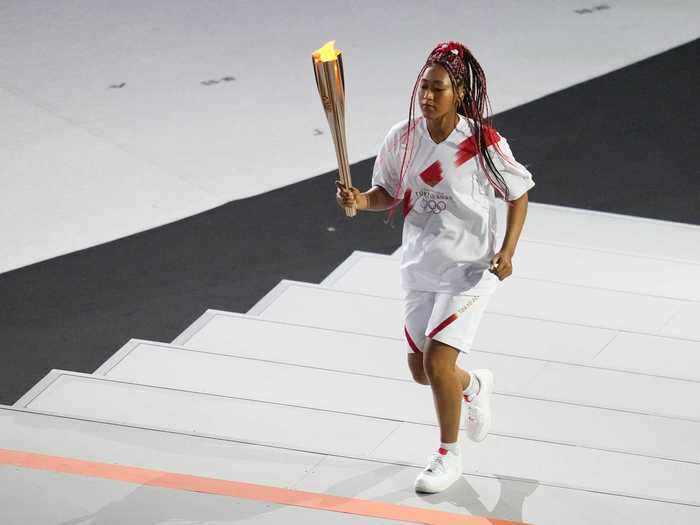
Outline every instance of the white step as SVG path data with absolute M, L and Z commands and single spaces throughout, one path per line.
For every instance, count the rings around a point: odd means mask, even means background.
M 645 218 L 535 203 L 530 203 L 526 223 L 521 237 L 526 240 L 607 252 L 692 263 L 700 263 L 700 226 Z
M 622 497 L 599 492 L 569 490 L 540 484 L 535 480 L 498 479 L 499 487 L 493 492 L 494 479 L 480 476 L 466 476 L 464 481 L 460 480 L 445 493 L 434 496 L 412 496 L 435 510 L 453 511 L 453 506 L 476 515 L 519 521 L 540 525 L 610 525 L 619 524 L 652 525 L 685 525 L 700 522 L 700 507 L 677 505 L 650 500 Z M 402 504 L 413 505 L 413 501 L 401 489 L 412 484 L 414 480 L 414 469 L 406 469 L 397 471 L 388 466 L 379 466 L 375 463 L 348 460 L 344 458 L 328 457 L 302 481 L 300 488 L 317 492 L 332 482 L 338 491 L 347 490 L 361 498 L 380 498 Z M 471 460 L 465 456 L 465 464 Z
M 576 284 L 520 278 L 516 275 L 502 282 L 488 303 L 488 311 L 501 314 L 616 330 L 679 337 L 700 341 L 700 329 L 694 321 L 700 316 L 700 302 L 683 298 L 663 297 L 580 285 Z M 351 292 L 393 298 L 402 298 L 404 294 L 399 284 L 399 263 L 396 257 L 374 254 L 358 253 L 352 256 L 327 278 L 323 284 L 331 288 Z M 695 281 L 679 281 L 674 292 L 685 285 L 689 296 L 696 297 L 695 288 L 700 295 L 700 264 L 694 273 L 686 272 L 684 277 Z M 565 267 L 558 272 L 567 272 L 566 259 L 555 262 Z M 630 267 L 615 270 L 630 275 Z M 648 279 L 664 280 L 649 273 Z M 609 274 L 609 281 L 615 281 L 614 272 Z
M 436 426 L 432 397 L 428 388 L 419 386 L 406 379 L 391 379 L 314 367 L 272 362 L 264 350 L 269 345 L 264 336 L 259 341 L 259 358 L 249 356 L 256 351 L 242 351 L 239 356 L 234 348 L 229 348 L 229 355 L 199 351 L 155 342 L 133 340 L 116 354 L 111 362 L 100 368 L 96 374 L 120 381 L 319 409 Z M 534 399 L 513 395 L 494 395 L 495 422 L 492 433 L 519 439 L 523 438 L 700 463 L 700 423 Z M 242 348 L 255 332 L 264 334 L 259 322 L 252 321 L 246 329 L 236 330 L 241 340 L 237 347 Z M 312 339 L 313 329 L 306 329 L 307 337 L 291 342 L 291 347 Z M 371 349 L 378 353 L 382 351 L 376 344 Z
M 640 458 L 638 463 L 630 457 L 611 453 L 592 453 L 584 449 L 571 447 L 566 451 L 550 444 L 525 440 L 509 441 L 506 445 L 503 438 L 492 436 L 478 446 L 464 446 L 470 466 L 479 472 L 492 472 L 503 460 L 507 461 L 507 475 L 522 478 L 534 477 L 542 482 L 556 479 L 558 486 L 581 486 L 585 483 L 594 491 L 621 493 L 623 489 L 631 497 L 649 497 L 656 499 L 667 496 L 694 506 L 698 505 L 698 494 L 697 487 L 700 482 L 700 472 L 697 465 L 684 463 L 666 462 L 662 463 L 646 458 Z M 429 427 L 412 425 L 405 423 L 373 452 L 374 457 L 400 456 L 411 462 L 419 462 L 423 451 L 433 446 L 436 438 L 434 430 Z
M 289 405 L 273 404 L 179 390 L 153 387 L 109 380 L 103 377 L 58 370 L 52 370 L 16 403 L 15 407 L 109 422 L 131 424 L 141 427 L 167 430 L 211 437 L 234 437 L 239 441 L 304 450 L 307 443 L 316 439 L 319 427 L 325 429 L 324 436 L 330 448 L 325 450 L 321 444 L 313 451 L 321 453 L 339 453 L 344 450 L 349 456 L 364 457 L 398 426 L 397 422 L 350 415 L 296 408 Z M 361 435 L 355 435 L 355 430 L 360 427 L 364 428 Z M 106 419 L 100 414 L 111 414 Z
M 53 371 L 25 397 L 23 406 L 33 410 L 101 421 L 259 443 L 266 445 L 420 466 L 425 462 L 426 453 L 435 447 L 436 434 L 433 427 L 338 413 L 333 413 L 143 385 L 139 385 L 65 371 Z M 700 506 L 696 488 L 700 478 L 700 465 L 521 439 L 491 436 L 481 444 L 463 443 L 463 449 L 468 462 L 466 473 L 534 479 L 542 484 L 607 492 L 622 495 Z
M 327 491 L 334 488 L 334 477 L 326 486 L 316 477 L 316 493 L 295 489 L 327 456 L 153 431 L 63 418 L 31 412 L 8 411 L 0 407 L 0 466 L 0 495 L 3 525 L 23 524 L 40 525 L 102 523 L 226 523 L 241 522 L 268 525 L 287 523 L 350 525 L 402 523 L 398 521 L 377 518 L 368 504 L 374 498 L 384 512 L 403 508 L 402 515 L 416 510 L 405 505 L 383 505 L 379 494 L 359 500 L 340 487 L 342 501 L 333 501 Z M 411 494 L 412 486 L 406 485 L 402 495 L 415 501 L 411 507 L 430 507 Z M 344 458 L 345 468 L 365 469 L 368 463 Z M 390 479 L 402 471 L 418 471 L 389 465 L 385 475 Z M 493 481 L 483 492 L 487 496 L 499 487 Z M 465 515 L 457 506 L 449 505 L 451 513 Z M 518 504 L 506 494 L 501 498 L 509 504 Z M 45 428 L 44 433 L 30 432 L 36 426 Z M 436 512 L 432 517 L 440 519 L 442 513 Z
M 696 301 L 700 300 L 700 261 L 693 263 L 642 257 L 521 240 L 518 245 L 517 253 L 513 260 L 514 274 L 506 281 L 528 279 L 638 294 Z M 372 287 L 381 285 L 382 295 L 389 293 L 396 295 L 400 293 L 399 279 L 399 254 L 389 256 L 356 250 L 320 284 L 330 287 L 372 293 Z M 384 283 L 376 274 L 388 281 Z
M 244 481 L 287 488 L 293 487 L 310 470 L 323 459 L 323 455 L 266 447 L 226 440 L 219 440 L 189 434 L 156 430 L 146 425 L 142 427 L 126 426 L 78 417 L 72 417 L 0 405 L 0 448 L 11 449 L 98 462 L 137 466 L 147 469 L 188 474 L 204 477 Z
M 523 318 L 499 314 L 487 310 L 478 329 L 474 344 L 475 350 L 549 360 L 565 363 L 587 364 L 603 367 L 610 363 L 621 369 L 696 381 L 700 380 L 700 349 L 695 341 L 603 329 L 564 323 Z M 252 308 L 249 313 L 266 319 L 339 331 L 404 340 L 403 327 L 403 305 L 400 299 L 352 293 L 305 283 L 282 281 Z M 186 338 L 191 331 L 197 329 L 196 322 L 181 334 Z
M 700 521 L 700 508 L 648 500 L 641 500 L 593 492 L 560 488 L 524 481 L 468 475 L 455 486 L 460 498 L 422 498 L 413 492 L 412 482 L 420 469 L 341 457 L 332 457 L 296 451 L 90 421 L 15 409 L 0 406 L 0 449 L 16 450 L 118 465 L 123 465 L 228 480 L 237 480 L 283 488 L 393 503 L 408 506 L 526 521 L 530 523 L 580 525 L 606 522 L 612 515 L 620 523 L 681 525 Z M 14 523 L 45 525 L 68 522 L 99 511 L 117 523 L 126 523 L 142 510 L 161 524 L 183 509 L 171 498 L 158 497 L 151 508 L 142 488 L 120 482 L 111 483 L 89 477 L 62 475 L 14 467 L 0 469 L 0 502 L 5 520 Z M 238 506 L 225 515 L 211 518 L 224 522 L 241 515 Z M 204 508 L 217 509 L 222 497 L 209 497 Z M 28 501 L 43 501 L 43 505 L 27 505 Z M 82 496 L 76 505 L 76 493 Z
M 406 346 L 403 339 L 393 339 L 290 324 L 281 322 L 214 310 L 209 310 L 175 340 L 176 345 L 219 353 L 396 379 L 410 380 L 410 376 L 405 361 Z M 700 411 L 694 401 L 700 387 L 700 382 L 676 379 L 580 365 L 570 365 L 543 360 L 474 351 L 460 360 L 470 368 L 491 368 L 497 375 L 496 391 L 505 394 L 535 397 L 578 404 L 695 420 L 700 419 Z M 647 391 L 663 391 L 665 395 L 658 400 L 648 399 Z M 596 384 L 596 389 L 587 388 L 587 384 Z M 120 359 L 117 354 L 106 366 L 115 359 Z

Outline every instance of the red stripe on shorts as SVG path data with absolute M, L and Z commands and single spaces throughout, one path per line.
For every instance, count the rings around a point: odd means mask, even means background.
M 416 353 L 422 353 L 420 349 L 417 346 L 411 337 L 406 327 L 404 329 L 406 338 L 411 349 Z
M 458 318 L 458 314 L 453 314 L 443 321 L 430 332 L 428 336 L 430 338 L 432 338 L 454 321 Z

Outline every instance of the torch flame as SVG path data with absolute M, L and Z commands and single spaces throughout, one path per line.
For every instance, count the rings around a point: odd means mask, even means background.
M 338 55 L 340 55 L 341 51 L 335 48 L 335 41 L 329 41 L 322 47 L 313 52 L 312 56 L 315 60 L 323 62 L 333 61 L 337 59 Z

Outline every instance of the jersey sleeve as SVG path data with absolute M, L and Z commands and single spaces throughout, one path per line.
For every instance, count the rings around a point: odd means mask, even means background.
M 510 201 L 516 200 L 528 191 L 535 186 L 532 175 L 527 168 L 515 160 L 507 140 L 502 135 L 497 145 L 504 158 L 496 151 L 494 146 L 488 147 L 494 162 L 505 182 L 508 189 L 508 197 Z
M 399 146 L 397 134 L 393 128 L 385 138 L 375 160 L 371 182 L 372 186 L 380 186 L 386 190 L 390 195 L 395 196 L 399 195 L 400 167 L 400 160 L 398 152 Z

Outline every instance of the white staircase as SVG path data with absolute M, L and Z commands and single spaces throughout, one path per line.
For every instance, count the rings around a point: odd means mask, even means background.
M 246 314 L 208 310 L 171 343 L 131 339 L 92 375 L 54 369 L 12 407 L 0 408 L 0 449 L 21 450 L 389 502 L 416 507 L 541 524 L 700 522 L 700 323 L 700 231 L 699 227 L 531 204 L 527 228 L 514 262 L 516 272 L 492 298 L 471 353 L 461 361 L 468 368 L 489 367 L 496 374 L 495 427 L 486 441 L 475 445 L 462 436 L 465 465 L 464 483 L 442 496 L 420 497 L 412 492 L 412 481 L 435 446 L 438 435 L 429 388 L 413 384 L 405 364 L 397 257 L 355 252 L 319 285 L 282 281 Z M 287 513 L 309 523 L 333 523 L 341 517 L 276 507 L 278 520 Z M 14 491 L 31 490 L 15 478 L 35 475 L 22 469 L 6 473 L 0 484 L 11 483 Z M 57 498 L 52 511 L 69 519 L 88 516 Z M 250 523 L 267 523 L 264 511 L 238 506 Z M 73 478 L 40 479 L 71 492 L 81 483 Z M 6 507 L 26 521 L 30 509 L 18 510 L 16 493 Z M 107 503 L 120 488 L 103 493 Z

